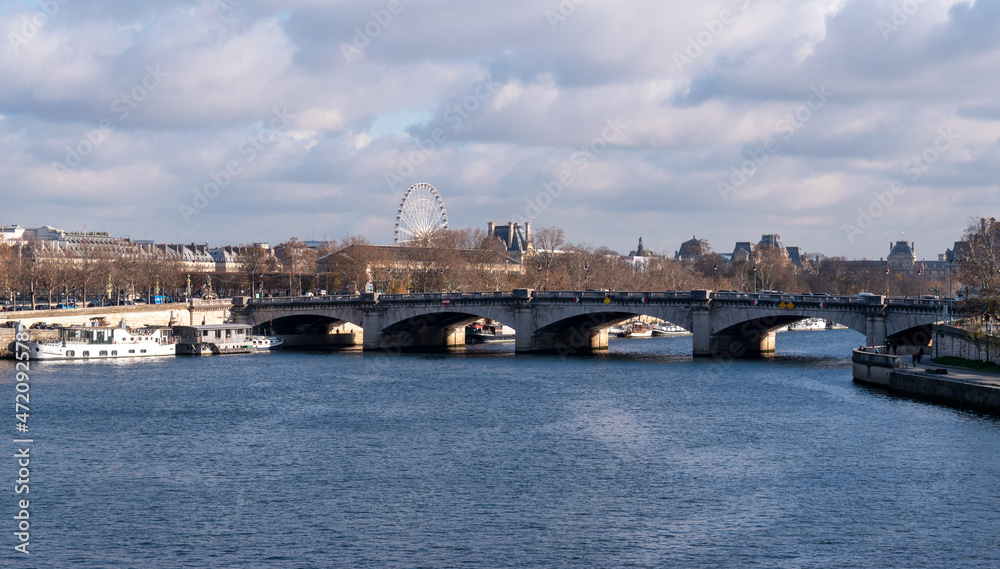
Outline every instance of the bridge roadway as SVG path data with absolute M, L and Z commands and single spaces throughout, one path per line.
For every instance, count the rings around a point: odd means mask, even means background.
M 236 321 L 271 329 L 278 335 L 326 335 L 344 331 L 347 322 L 361 329 L 363 349 L 428 349 L 463 345 L 465 326 L 484 317 L 506 324 L 516 330 L 515 350 L 520 353 L 531 352 L 575 353 L 608 348 L 608 328 L 641 314 L 669 321 L 692 332 L 694 356 L 756 357 L 774 351 L 776 329 L 811 316 L 842 324 L 865 335 L 867 346 L 893 343 L 903 346 L 928 346 L 931 338 L 930 325 L 943 317 L 938 301 L 877 296 L 839 296 L 772 293 L 749 294 L 712 292 L 708 290 L 652 292 L 546 291 L 518 288 L 512 291 L 453 293 L 402 294 L 374 294 L 256 299 L 235 298 L 232 312 Z

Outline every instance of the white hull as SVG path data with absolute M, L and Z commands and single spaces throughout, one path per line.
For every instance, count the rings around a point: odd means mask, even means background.
M 27 356 L 33 360 L 82 360 L 124 358 L 166 356 L 175 356 L 177 347 L 169 329 L 153 327 L 130 329 L 122 325 L 118 327 L 94 326 L 76 326 L 60 329 L 60 339 L 40 342 L 26 342 Z
M 276 336 L 252 336 L 251 339 L 253 346 L 259 351 L 275 350 L 283 348 L 284 339 Z
M 635 338 L 645 338 L 652 337 L 653 334 L 652 330 L 647 330 L 643 332 L 626 332 L 618 335 L 620 337 Z
M 663 324 L 654 326 L 652 330 L 653 336 L 675 336 L 690 335 L 691 333 L 685 329 L 675 325 L 661 325 Z
M 827 324 L 824 319 L 811 318 L 790 324 L 782 331 L 804 331 L 827 330 Z
M 625 338 L 643 338 L 652 337 L 653 333 L 652 329 L 645 325 L 644 323 L 639 322 L 627 327 L 618 333 L 618 337 Z
M 27 342 L 29 359 L 36 360 L 83 360 L 162 356 L 174 356 L 176 352 L 176 344 L 161 344 L 153 342 L 148 342 L 129 344 L 103 344 L 67 343 L 64 347 L 62 343 L 49 343 Z

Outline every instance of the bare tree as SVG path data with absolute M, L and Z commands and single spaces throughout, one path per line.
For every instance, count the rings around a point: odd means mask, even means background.
M 313 275 L 315 271 L 317 255 L 315 250 L 310 249 L 307 245 L 293 236 L 289 241 L 281 244 L 276 248 L 278 252 L 277 256 L 283 271 L 288 277 L 289 291 L 291 295 L 297 283 L 295 277 L 301 279 L 303 275 Z M 302 293 L 300 285 L 297 292 Z

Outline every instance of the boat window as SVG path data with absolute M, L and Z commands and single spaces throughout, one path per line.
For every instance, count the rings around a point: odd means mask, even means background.
M 108 354 L 109 353 L 105 350 L 103 350 L 99 352 L 100 357 L 101 356 L 107 356 Z
M 141 348 L 140 353 L 146 353 L 147 350 L 146 349 L 142 349 Z
M 67 357 L 74 357 L 75 355 L 75 350 L 68 350 L 66 353 Z
M 117 350 L 112 350 L 111 353 L 112 356 L 117 356 L 118 354 Z
M 82 354 L 83 357 L 90 357 L 90 352 L 88 351 L 83 351 Z
M 134 349 L 130 349 L 128 353 L 133 354 L 135 353 L 135 350 Z

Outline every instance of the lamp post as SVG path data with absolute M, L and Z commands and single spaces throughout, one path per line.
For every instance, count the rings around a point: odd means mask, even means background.
M 953 264 L 955 259 L 953 257 L 949 262 L 949 312 L 948 317 L 953 311 Z
M 922 287 L 922 277 L 923 267 L 921 267 L 918 271 L 918 289 L 916 297 L 919 299 L 921 297 Z
M 589 289 L 589 264 L 585 264 L 584 270 L 585 272 L 585 289 Z
M 716 263 L 713 268 L 713 278 L 714 282 L 713 287 L 713 291 L 717 291 L 718 286 L 717 281 L 718 283 L 718 264 Z
M 753 286 L 754 292 L 756 295 L 757 291 L 757 282 L 756 278 L 757 272 L 757 268 L 755 264 L 753 267 Z
M 890 271 L 887 265 L 885 272 L 886 278 L 885 282 L 886 284 L 886 297 L 890 296 L 889 295 L 889 277 Z

